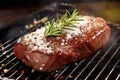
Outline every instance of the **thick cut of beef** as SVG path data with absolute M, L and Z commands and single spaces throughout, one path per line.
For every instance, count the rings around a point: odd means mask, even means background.
M 101 18 L 97 17 L 85 16 L 81 16 L 82 20 L 78 21 L 76 21 L 74 25 L 78 26 L 77 27 L 73 27 L 72 30 L 68 29 L 69 30 L 64 30 L 64 35 L 60 36 L 48 37 L 44 37 L 45 27 L 40 28 L 35 31 L 25 35 L 19 39 L 15 46 L 14 45 L 14 50 L 15 56 L 19 59 L 24 63 L 29 66 L 39 71 L 46 72 L 55 70 L 73 62 L 75 62 L 80 59 L 86 58 L 97 51 L 97 50 L 101 48 L 106 44 L 109 39 L 110 35 L 110 29 L 106 22 L 106 21 Z

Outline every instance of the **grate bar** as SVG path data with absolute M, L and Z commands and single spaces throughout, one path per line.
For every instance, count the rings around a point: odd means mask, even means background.
M 20 75 L 15 79 L 17 80 L 25 80 L 25 78 L 29 76 L 31 71 L 31 68 L 27 68 L 27 67 L 21 70 L 23 71 L 20 71 Z M 29 73 L 29 74 L 28 75 L 28 73 Z
M 23 68 L 23 66 L 20 66 L 19 68 L 14 71 L 15 72 L 10 75 L 9 74 L 9 78 L 12 78 L 19 70 Z
M 13 50 L 13 47 L 3 52 L 0 56 L 1 57 L 2 57 L 8 53 L 12 50 Z
M 115 44 L 118 39 L 119 41 L 120 36 L 112 45 L 106 52 L 99 61 L 94 67 L 91 71 L 86 78 L 86 80 L 97 67 L 104 58 L 112 48 Z
M 50 77 L 53 76 L 55 72 L 51 72 L 49 76 L 45 78 L 45 80 L 49 80 Z
M 6 41 L 4 44 L 0 45 L 0 50 L 1 52 L 4 48 L 4 46 L 6 46 L 11 43 L 14 39 L 9 39 L 11 40 Z
M 120 46 L 119 46 L 114 53 L 110 58 L 106 64 L 96 77 L 95 80 L 97 80 L 101 74 L 105 69 L 113 58 L 117 53 L 119 51 L 120 47 Z
M 20 80 L 20 79 L 23 75 L 24 74 L 20 74 L 17 78 L 16 80 Z
M 18 60 L 16 63 L 17 58 L 16 60 L 16 56 L 15 58 L 13 54 L 15 54 L 11 51 L 13 51 L 13 47 L 16 42 L 17 42 L 18 38 L 19 37 L 12 39 L 11 39 L 5 42 L 4 44 L 0 45 L 0 54 L 1 52 L 0 57 L 0 64 L 6 61 L 8 61 L 5 65 L 5 67 L 0 67 L 0 71 L 1 69 L 3 72 L 4 69 L 2 68 L 7 68 L 5 69 L 9 71 L 6 73 L 1 73 L 3 77 L 4 76 L 8 76 L 9 74 L 9 78 L 15 75 L 18 71 L 17 66 L 18 66 L 20 62 Z M 34 25 L 36 26 L 28 30 L 21 35 L 23 35 L 29 32 L 31 32 L 37 29 L 37 28 L 42 26 L 43 24 L 44 23 L 40 23 L 36 25 Z M 10 75 L 11 71 L 14 71 L 15 68 L 17 70 Z M 21 74 L 17 79 L 19 80 L 21 76 L 22 78 L 22 76 Z M 13 66 L 8 66 L 9 64 Z M 8 59 L 13 58 L 10 60 Z M 18 68 L 20 69 L 23 67 Z M 12 64 L 13 62 L 14 64 L 15 65 Z
M 20 63 L 18 62 L 16 62 L 13 66 L 8 69 L 8 71 L 10 71 L 16 66 Z
M 86 80 L 91 74 L 97 67 L 100 63 L 105 57 L 115 44 L 118 39 L 119 41 L 120 36 L 112 45 L 106 52 L 99 61 L 94 67 L 91 71 L 91 72 L 87 75 Z
M 0 44 L 0 48 L 3 47 L 8 44 L 13 40 L 11 39 L 7 41 L 3 44 L 1 46 Z
M 30 73 L 30 71 L 31 69 L 27 67 L 24 68 L 23 66 L 23 69 L 20 70 L 18 74 L 19 74 L 17 78 L 16 79 L 16 80 L 20 80 L 25 79 Z M 29 73 L 29 74 L 28 75 L 28 73 Z M 27 75 L 27 76 L 26 77 L 26 75 Z
M 68 67 L 65 67 L 63 71 L 57 76 L 55 80 L 59 80 L 59 77 L 71 66 L 66 66 Z
M 5 48 L 1 51 L 0 52 L 5 51 L 10 47 L 10 49 L 12 45 L 12 48 L 15 43 L 16 43 L 17 39 L 13 41 L 11 41 L 13 42 L 4 47 Z
M 91 71 L 91 72 L 87 75 L 86 80 L 91 74 L 97 67 L 104 58 L 112 48 L 116 43 L 117 40 L 119 40 L 120 37 L 117 39 L 115 41 L 111 46 L 101 58 L 99 61 L 94 67 Z M 77 80 L 81 74 L 80 72 L 77 77 L 75 79 Z
M 18 58 L 14 57 L 13 59 L 6 64 L 6 66 L 11 63 L 16 59 Z
M 116 80 L 120 80 L 119 77 L 120 79 L 120 74 L 119 74 L 116 79 Z
M 26 77 L 25 80 L 28 80 L 28 77 Z
M 71 76 L 73 72 L 77 70 L 77 69 L 82 63 L 86 61 L 86 59 L 84 59 L 80 61 L 78 65 L 77 63 L 77 65 L 72 71 L 66 78 L 65 80 L 67 80 L 69 77 L 70 74 Z
M 114 31 L 115 29 L 117 28 L 114 28 L 112 33 L 107 47 L 105 47 L 105 51 L 103 55 L 102 51 L 103 50 L 100 50 L 93 56 L 88 59 L 82 59 L 82 60 L 71 65 L 65 67 L 59 70 L 56 70 L 56 72 L 45 73 L 41 73 L 31 69 L 31 68 L 26 66 L 21 62 L 14 56 L 13 49 L 14 44 L 17 42 L 18 38 L 18 37 L 14 39 L 9 40 L 0 46 L 0 64 L 4 62 L 6 63 L 4 67 L 0 67 L 1 68 L 0 71 L 3 71 L 4 68 L 8 68 L 8 73 L 3 73 L 3 77 L 6 76 L 4 77 L 14 78 L 16 80 L 33 80 L 31 79 L 40 80 L 67 80 L 71 79 L 73 80 L 75 77 L 75 80 L 81 80 L 78 78 L 85 78 L 85 80 L 89 79 L 90 78 L 95 78 L 96 80 L 100 78 L 102 76 L 104 76 L 104 74 L 102 75 L 103 72 L 106 71 L 106 70 L 110 63 L 115 57 L 120 49 L 120 46 L 117 43 L 118 39 L 120 39 L 119 33 L 118 29 L 117 31 Z M 113 77 L 112 74 L 114 74 L 114 69 L 116 69 L 117 65 L 119 66 L 120 59 L 115 59 L 116 61 L 116 63 L 113 63 L 114 65 L 110 67 L 109 74 L 108 71 L 106 76 L 105 74 L 105 80 L 107 80 L 111 77 Z M 93 73 L 98 69 L 100 64 L 104 62 L 104 59 L 105 59 L 107 55 L 112 57 L 109 57 L 111 58 L 106 60 L 108 61 L 105 61 L 106 64 L 101 65 L 100 67 L 100 71 L 96 74 L 98 76 L 93 76 L 95 75 Z M 25 33 L 21 35 L 23 35 L 27 33 L 35 30 L 39 27 L 41 27 L 42 23 L 40 23 L 40 24 L 24 32 Z M 119 80 L 120 78 L 120 74 L 117 70 L 118 73 L 115 76 L 116 80 Z M 107 54 L 113 49 L 114 53 L 110 54 L 111 55 Z M 96 57 L 97 59 L 97 61 L 95 61 Z M 95 64 L 94 65 L 94 60 L 95 62 Z M 23 73 L 21 72 L 24 71 Z M 112 41 L 112 45 L 111 43 Z M 117 47 L 118 45 L 119 47 Z M 102 54 L 100 54 L 101 52 Z M 92 67 L 92 71 L 91 69 Z M 84 74 L 85 72 L 85 76 Z M 113 41 L 114 40 L 116 41 Z M 55 75 L 57 76 L 54 76 Z
M 28 80 L 28 77 L 26 77 L 25 80 Z
M 79 75 L 81 75 L 86 68 L 90 65 L 95 58 L 101 51 L 100 50 L 96 53 L 98 54 L 95 54 L 95 55 L 89 62 L 82 70 L 83 71 L 80 71 Z M 76 66 L 79 67 L 79 66 L 80 65 Z M 71 74 L 74 72 L 70 73 Z
M 41 73 L 40 76 L 35 80 L 42 80 L 42 78 L 45 74 L 46 73 Z
M 16 59 L 16 57 L 14 58 L 6 64 L 4 65 L 6 66 L 12 62 Z M 0 69 L 1 71 L 3 67 L 0 67 Z
M 13 56 L 13 53 L 10 54 L 10 55 L 5 58 L 1 61 L 0 60 L 0 64 L 12 56 Z
M 89 62 L 82 70 L 82 72 L 81 70 L 78 76 L 80 76 L 85 70 L 86 69 L 87 69 L 92 62 L 98 55 L 101 51 L 100 49 L 95 55 Z M 76 78 L 77 78 L 77 77 L 76 76 Z
M 29 78 L 35 71 L 33 68 L 30 73 L 25 79 L 25 80 L 29 80 Z
M 79 74 L 78 77 L 87 69 L 92 62 L 98 55 L 101 51 L 100 49 L 89 62 L 82 70 Z M 111 36 L 110 40 L 112 40 L 113 39 L 115 35 L 117 35 L 118 32 L 116 32 Z
M 0 49 L 1 47 L 0 52 L 5 50 L 17 42 L 17 41 L 20 36 L 17 36 L 19 37 L 9 40 L 2 45 L 1 44 Z M 42 26 L 43 24 L 41 21 L 40 23 L 34 26 L 32 26 L 34 27 L 30 29 L 21 34 L 21 36 L 33 31 Z M 11 44 L 11 42 L 12 42 L 12 43 Z M 5 46 L 5 47 L 4 48 L 4 46 Z
M 112 73 L 113 71 L 116 67 L 120 61 L 120 57 L 119 59 L 115 64 L 108 75 L 105 79 L 105 80 L 109 80 L 108 79 Z
M 7 68 L 8 72 L 7 72 L 8 74 L 10 70 L 11 71 L 16 65 L 18 65 L 19 62 L 17 62 L 17 63 L 13 65 L 13 66 L 8 69 Z M 2 76 L 5 76 L 7 74 L 5 73 L 3 73 Z

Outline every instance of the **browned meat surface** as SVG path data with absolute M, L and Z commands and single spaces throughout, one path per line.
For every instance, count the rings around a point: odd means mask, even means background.
M 109 39 L 110 33 L 110 29 L 107 24 L 102 18 L 86 16 L 83 16 L 84 21 L 81 21 L 79 27 L 73 31 L 72 32 L 68 30 L 67 32 L 66 30 L 66 35 L 57 37 L 49 37 L 44 40 L 38 37 L 42 37 L 37 35 L 41 35 L 43 29 L 40 29 L 41 32 L 38 34 L 34 32 L 33 32 L 22 37 L 21 38 L 15 46 L 14 49 L 15 56 L 19 59 L 24 63 L 29 66 L 39 71 L 46 72 L 55 70 L 64 66 L 68 64 L 87 57 L 94 53 L 99 49 L 103 47 Z M 38 31 L 39 33 L 39 30 L 35 31 L 37 32 Z M 33 38 L 32 39 L 28 39 L 31 38 Z M 41 42 L 42 40 L 44 41 L 42 42 Z M 79 30 L 81 31 L 76 31 Z M 32 35 L 31 37 L 29 36 Z M 38 39 L 38 43 L 37 41 Z M 33 39 L 34 38 L 34 41 Z

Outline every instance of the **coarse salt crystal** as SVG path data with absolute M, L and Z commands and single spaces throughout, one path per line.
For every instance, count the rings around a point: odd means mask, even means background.
M 61 46 L 65 45 L 63 41 L 61 44 Z
M 42 70 L 44 68 L 40 67 L 39 70 Z
M 28 47 L 32 49 L 33 50 L 40 50 L 46 53 L 50 53 L 53 52 L 51 47 L 48 45 L 50 45 L 50 43 L 45 41 L 44 36 L 45 27 L 41 27 L 43 28 L 38 29 L 34 32 L 28 34 L 24 36 L 25 44 L 29 46 Z M 21 41 L 20 39 L 19 42 Z M 48 47 L 48 46 L 49 46 L 49 47 Z
M 69 39 L 73 37 L 69 34 L 66 34 L 66 39 Z

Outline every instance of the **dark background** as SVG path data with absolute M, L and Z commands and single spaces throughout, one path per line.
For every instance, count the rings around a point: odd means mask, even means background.
M 70 4 L 74 4 L 79 8 L 80 14 L 87 15 L 98 16 L 102 17 L 111 22 L 119 23 L 120 22 L 119 18 L 120 8 L 120 1 L 118 0 L 98 0 L 100 1 L 96 0 L 0 0 L 0 29 L 1 29 L 15 22 L 16 21 L 21 20 L 19 19 L 23 18 L 28 15 L 45 8 L 46 7 L 50 6 L 51 4 L 56 2 L 57 3 L 61 3 L 61 2 Z
M 115 1 L 120 1 L 118 0 L 0 0 L 0 8 L 3 9 L 8 8 L 21 7 L 28 7 L 26 8 L 33 6 L 31 7 L 38 6 L 44 4 L 52 3 L 53 2 L 64 2 L 71 3 L 84 2 L 102 2 Z
M 38 12 L 47 8 L 51 8 L 54 12 L 55 6 L 58 6 L 59 3 L 65 3 L 75 5 L 78 10 L 80 15 L 87 15 L 101 17 L 105 19 L 108 23 L 117 24 L 119 25 L 120 23 L 120 1 L 118 0 L 87 0 L 0 0 L 0 44 L 2 40 L 1 39 L 5 36 L 7 39 L 5 41 L 10 39 L 11 37 L 8 37 L 8 33 L 10 36 L 13 35 L 15 35 L 14 34 L 13 30 L 17 32 L 18 33 L 20 32 L 19 28 L 21 28 L 18 24 L 19 22 L 19 25 L 23 24 L 22 27 L 23 27 L 28 24 L 25 23 L 25 19 L 28 20 L 32 19 L 32 18 L 28 16 L 31 15 L 33 16 L 36 12 Z M 50 13 L 47 11 L 44 14 Z M 16 24 L 14 29 L 13 25 Z M 40 16 L 42 16 L 41 14 Z M 15 36 L 11 36 L 13 37 Z

